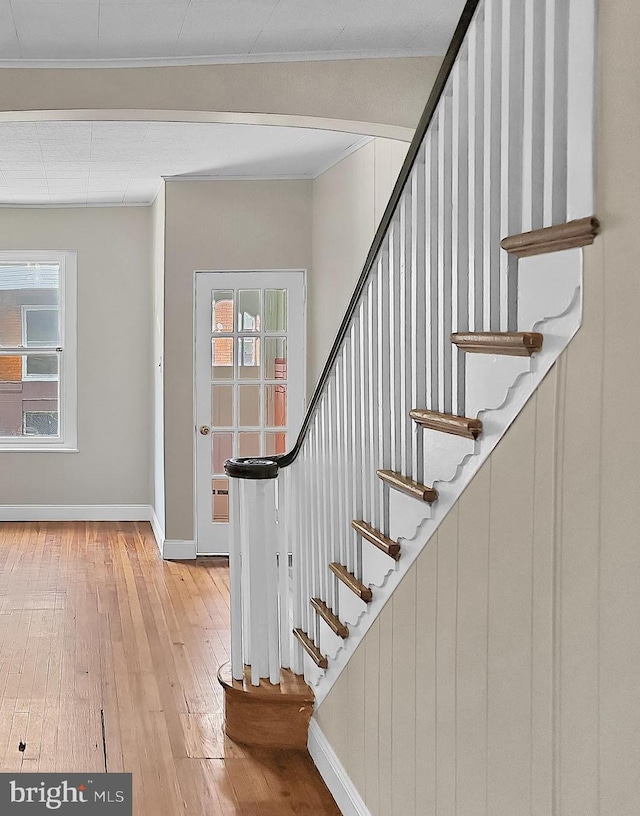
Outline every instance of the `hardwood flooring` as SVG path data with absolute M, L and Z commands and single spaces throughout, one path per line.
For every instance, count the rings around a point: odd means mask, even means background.
M 0 771 L 133 772 L 134 816 L 288 816 L 292 814 L 339 815 L 339 811 L 306 752 L 245 749 L 224 737 L 222 725 L 222 690 L 215 677 L 220 664 L 228 660 L 228 571 L 225 559 L 205 559 L 195 562 L 162 562 L 148 523 L 0 523 Z

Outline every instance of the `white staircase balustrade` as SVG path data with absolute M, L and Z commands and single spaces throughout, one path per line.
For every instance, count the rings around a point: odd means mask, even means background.
M 233 484 L 232 619 L 232 663 L 235 678 L 250 664 L 252 676 L 279 682 L 274 663 L 300 673 L 324 695 L 358 639 L 397 582 L 406 556 L 384 568 L 384 554 L 363 558 L 363 539 L 351 528 L 351 520 L 365 520 L 386 537 L 405 536 L 411 562 L 443 516 L 514 419 L 508 400 L 520 407 L 580 325 L 580 248 L 565 252 L 568 283 L 559 283 L 557 291 L 538 291 L 528 276 L 526 303 L 518 289 L 522 270 L 537 268 L 500 248 L 502 238 L 592 215 L 595 0 L 469 0 L 404 165 L 293 451 L 270 462 L 231 460 L 227 465 Z M 558 328 L 537 364 L 523 357 L 500 368 L 499 357 L 473 364 L 451 340 L 452 332 L 541 332 L 545 319 Z M 488 429 L 485 439 L 453 437 L 422 428 L 410 418 L 412 408 L 460 417 L 482 418 Z M 380 468 L 440 490 L 435 505 L 395 494 L 375 474 Z M 357 597 L 328 569 L 331 562 L 343 565 L 356 581 L 375 585 L 371 605 Z M 341 644 L 309 601 L 318 597 L 351 631 Z M 317 648 L 337 657 L 337 669 L 324 670 L 291 631 L 300 629 Z M 253 480 L 263 466 L 277 473 L 279 504 L 276 520 L 274 478 Z M 577 141 L 577 131 L 587 129 L 587 148 Z M 544 287 L 553 287 L 553 278 L 540 272 Z M 478 388 L 479 374 L 491 382 Z

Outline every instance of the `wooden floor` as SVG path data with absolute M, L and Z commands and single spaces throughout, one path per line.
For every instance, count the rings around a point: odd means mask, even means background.
M 282 751 L 248 751 L 225 738 L 222 731 L 222 697 L 216 674 L 219 665 L 228 659 L 228 569 L 223 558 L 181 563 L 162 562 L 148 524 L 122 523 L 0 523 L 0 771 L 132 771 L 135 816 L 218 816 L 287 816 L 291 814 L 340 814 L 307 754 Z

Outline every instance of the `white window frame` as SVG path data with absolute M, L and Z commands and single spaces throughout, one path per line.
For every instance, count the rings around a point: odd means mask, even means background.
M 19 356 L 29 353 L 57 350 L 59 354 L 59 400 L 58 409 L 59 435 L 55 438 L 44 436 L 0 437 L 0 451 L 58 451 L 77 452 L 77 251 L 20 250 L 16 251 L 0 251 L 0 264 L 15 263 L 59 263 L 59 300 L 61 316 L 59 346 L 50 348 L 45 346 L 15 347 L 0 346 L 0 351 L 5 355 Z M 25 377 L 26 382 L 47 378 Z M 26 309 L 51 307 L 26 305 Z

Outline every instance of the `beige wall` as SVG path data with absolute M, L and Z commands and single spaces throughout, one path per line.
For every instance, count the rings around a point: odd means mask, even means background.
M 0 90 L 0 111 L 96 110 L 105 109 L 177 111 L 202 111 L 305 116 L 415 128 L 441 61 L 438 57 L 411 58 L 161 67 L 156 68 L 86 69 L 3 69 Z
M 149 276 L 149 208 L 0 209 L 0 249 L 45 249 L 78 250 L 78 453 L 0 452 L 0 494 L 4 505 L 38 504 L 90 505 L 149 503 L 149 393 L 150 325 Z
M 308 393 L 310 393 L 325 360 L 408 147 L 405 143 L 377 138 L 313 181 L 202 182 L 171 182 L 166 185 L 166 251 L 165 398 L 166 536 L 173 541 L 193 539 L 193 456 L 192 301 L 193 271 L 199 269 L 307 268 Z
M 632 0 L 600 5 L 600 79 L 597 208 L 605 232 L 586 253 L 584 326 L 402 582 L 317 713 L 319 722 L 374 816 L 487 815 L 636 816 L 640 789 L 640 640 L 637 633 L 640 616 L 640 456 L 627 421 L 640 401 L 640 375 L 635 347 L 627 341 L 636 334 L 640 301 L 640 277 L 637 272 L 637 224 L 640 213 L 640 98 L 638 94 L 640 17 Z
M 166 512 L 166 537 L 171 540 L 193 540 L 194 489 L 193 359 L 193 275 L 195 270 L 307 269 L 311 267 L 311 181 L 263 181 L 171 182 L 166 185 L 166 215 L 164 380 Z
M 312 273 L 309 278 L 308 345 L 308 386 L 312 389 L 320 374 L 367 255 L 374 235 L 387 203 L 408 148 L 406 143 L 385 139 L 374 139 L 314 180 L 313 189 Z
M 152 381 L 152 430 L 150 444 L 151 501 L 158 522 L 163 532 L 165 525 L 164 431 L 164 377 L 163 373 L 164 305 L 165 235 L 165 185 L 163 184 L 151 208 L 151 287 L 152 309 L 151 377 Z

